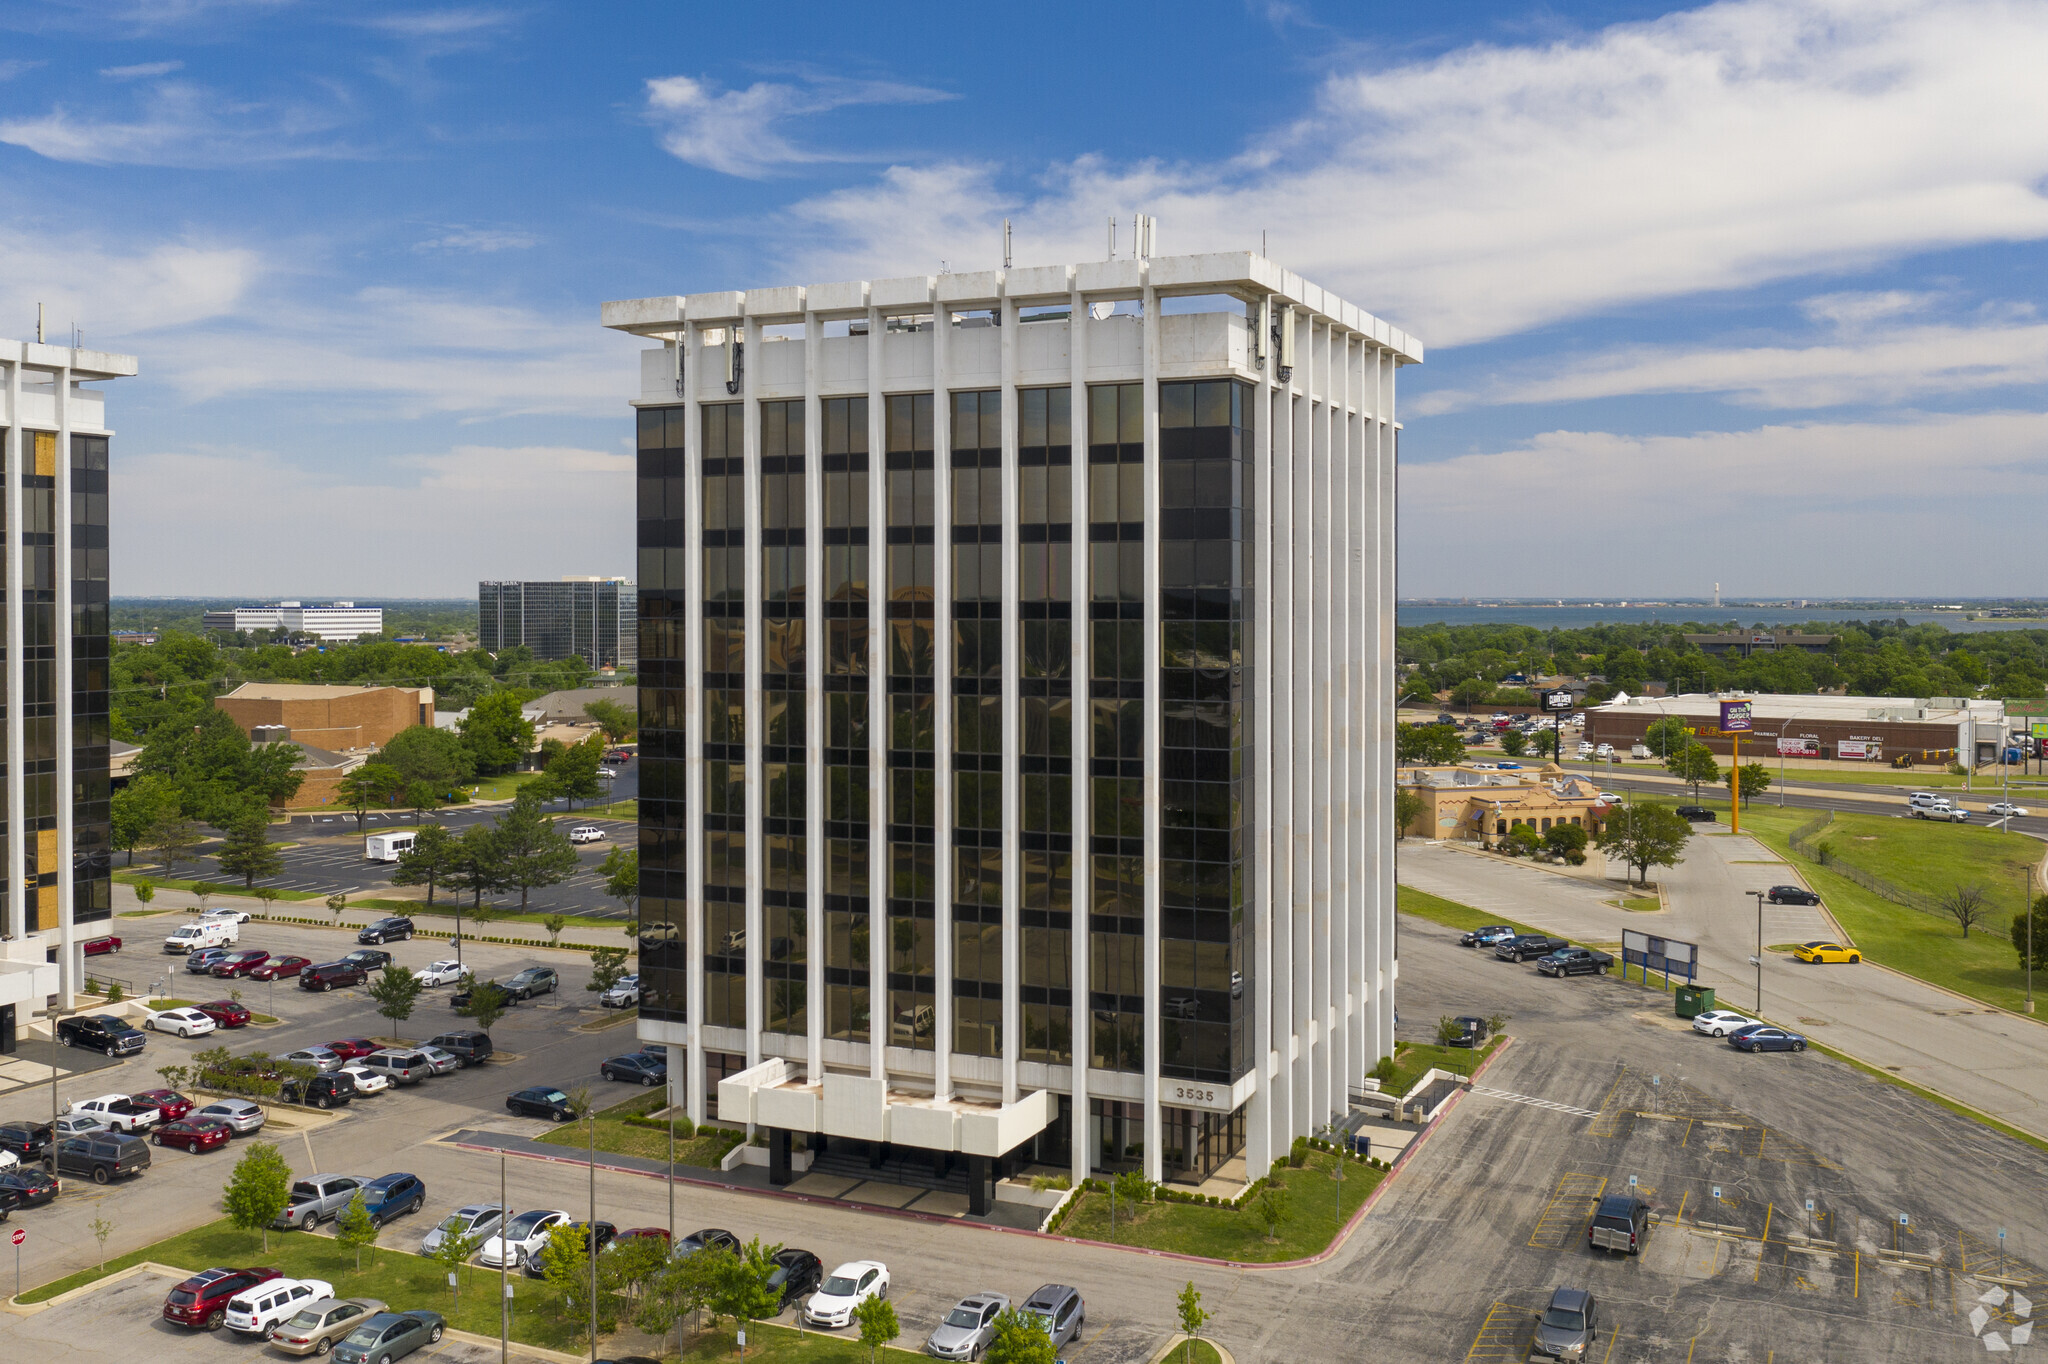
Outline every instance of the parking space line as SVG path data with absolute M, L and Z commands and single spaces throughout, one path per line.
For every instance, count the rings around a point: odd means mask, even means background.
M 1564 1249 L 1597 1204 L 1607 1182 L 1606 1176 L 1568 1173 L 1562 1176 L 1540 1215 L 1527 1243 L 1530 1248 L 1556 1250 Z
M 1497 1301 L 1492 1304 L 1465 1357 L 1466 1361 L 1515 1360 L 1522 1356 L 1521 1340 L 1524 1328 L 1532 1314 L 1529 1309 Z

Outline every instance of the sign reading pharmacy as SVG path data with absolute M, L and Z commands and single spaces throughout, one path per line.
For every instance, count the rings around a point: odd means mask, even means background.
M 1720 717 L 1719 728 L 1724 732 L 1747 733 L 1752 731 L 1752 701 L 1746 700 L 1724 700 L 1719 703 Z

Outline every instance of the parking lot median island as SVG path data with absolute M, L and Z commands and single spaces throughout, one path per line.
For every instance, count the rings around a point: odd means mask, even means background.
M 1470 1077 L 1502 1041 L 1506 1034 L 1498 1034 L 1478 1048 L 1440 1046 L 1432 1044 L 1398 1044 L 1394 1057 L 1395 1067 L 1393 1080 L 1382 1084 L 1382 1093 L 1405 1095 L 1420 1078 L 1432 1069 L 1439 1069 Z
M 600 1152 L 658 1161 L 668 1160 L 669 1134 L 664 1121 L 650 1115 L 662 1109 L 666 1098 L 658 1091 L 639 1095 L 598 1112 L 596 1120 L 596 1148 Z M 723 1127 L 695 1126 L 685 1118 L 678 1118 L 675 1127 L 675 1160 L 677 1165 L 717 1169 L 727 1152 L 746 1139 L 744 1132 Z M 565 1125 L 538 1138 L 543 1143 L 581 1150 L 588 1149 L 589 1138 L 581 1122 Z
M 1269 1182 L 1280 1195 L 1269 1202 L 1256 1190 L 1235 1206 L 1157 1200 L 1136 1204 L 1118 1195 L 1114 1230 L 1110 1225 L 1112 1194 L 1091 1188 L 1077 1195 L 1053 1230 L 1057 1235 L 1244 1263 L 1275 1263 L 1305 1258 L 1324 1250 L 1385 1177 L 1386 1171 L 1357 1159 L 1345 1159 L 1342 1183 L 1331 1175 L 1337 1155 L 1310 1150 L 1299 1168 L 1276 1165 Z M 1277 1223 L 1264 1209 L 1277 1206 Z

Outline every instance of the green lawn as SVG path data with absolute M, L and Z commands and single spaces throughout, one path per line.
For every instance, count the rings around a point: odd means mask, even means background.
M 661 1161 L 669 1159 L 669 1135 L 658 1127 L 644 1127 L 624 1122 L 627 1116 L 642 1117 L 659 1109 L 665 1100 L 660 1086 L 597 1112 L 595 1142 L 598 1151 Z M 685 1137 L 679 1126 L 674 1146 L 677 1165 L 714 1168 L 731 1148 L 744 1138 L 743 1132 L 706 1126 Z M 562 1125 L 539 1140 L 575 1151 L 587 1150 L 591 1137 L 582 1123 Z
M 1469 1077 L 1500 1042 L 1497 1035 L 1480 1048 L 1445 1047 L 1432 1044 L 1399 1044 L 1395 1056 L 1395 1076 L 1391 1082 L 1383 1086 L 1383 1092 L 1404 1096 L 1424 1074 L 1435 1067 Z
M 1528 925 L 1495 915 L 1400 884 L 1397 888 L 1397 907 L 1399 911 L 1427 919 L 1460 931 L 1467 931 L 1495 924 L 1505 924 L 1524 934 L 1543 931 Z
M 1289 1216 L 1280 1226 L 1276 1243 L 1265 1240 L 1264 1224 L 1248 1200 L 1244 1209 L 1160 1202 L 1143 1205 L 1132 1218 L 1129 1206 L 1120 1202 L 1114 1234 L 1109 1227 L 1110 1195 L 1091 1191 L 1078 1196 L 1058 1229 L 1061 1235 L 1244 1262 L 1273 1262 L 1301 1258 L 1321 1251 L 1382 1179 L 1384 1173 L 1356 1161 L 1346 1161 L 1341 1185 L 1330 1176 L 1335 1156 L 1312 1151 L 1302 1169 L 1276 1167 L 1275 1178 L 1288 1189 Z

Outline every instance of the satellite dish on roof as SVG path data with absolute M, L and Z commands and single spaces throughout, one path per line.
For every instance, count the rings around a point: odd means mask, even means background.
M 1106 320 L 1114 313 L 1114 304 L 1110 302 L 1098 302 L 1090 305 L 1088 311 L 1090 316 L 1095 320 Z

